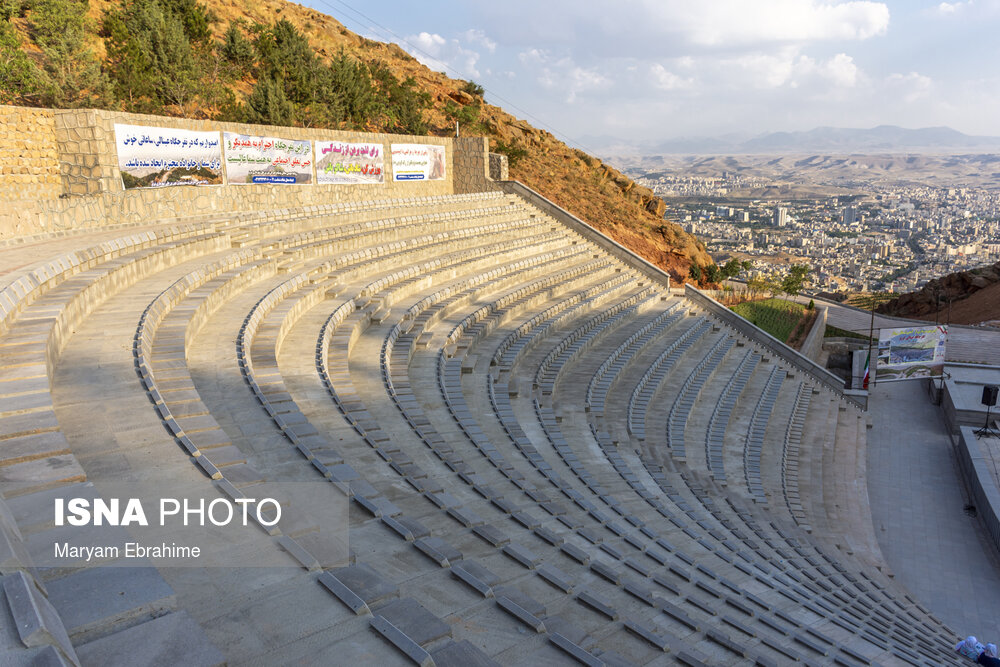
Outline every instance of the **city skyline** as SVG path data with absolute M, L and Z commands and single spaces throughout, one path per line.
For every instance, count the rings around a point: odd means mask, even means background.
M 595 3 L 531 3 L 515 0 L 499 5 L 489 3 L 379 4 L 362 6 L 339 0 L 308 0 L 305 4 L 337 18 L 352 30 L 372 39 L 394 42 L 436 71 L 475 81 L 486 88 L 486 100 L 556 132 L 563 139 L 586 148 L 584 138 L 613 137 L 629 142 L 655 142 L 683 138 L 738 134 L 747 138 L 774 131 L 805 131 L 820 126 L 868 128 L 883 124 L 912 128 L 946 126 L 970 135 L 1000 135 L 1000 128 L 991 112 L 1000 102 L 1000 45 L 992 37 L 1000 23 L 1000 2 L 993 0 L 945 2 L 775 0 L 759 3 L 718 0 L 694 5 L 676 0 L 633 0 L 616 5 L 614 13 Z

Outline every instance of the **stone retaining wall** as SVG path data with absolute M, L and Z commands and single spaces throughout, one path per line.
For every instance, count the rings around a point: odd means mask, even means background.
M 0 105 L 0 240 L 59 231 L 153 222 L 196 215 L 237 213 L 275 209 L 295 209 L 319 204 L 477 192 L 490 189 L 488 147 L 484 137 L 450 138 L 253 125 L 95 110 L 54 110 Z M 383 144 L 386 157 L 386 176 L 384 184 L 356 185 L 236 185 L 124 190 L 119 174 L 114 129 L 116 123 L 205 131 L 223 131 L 300 140 L 335 140 Z M 422 143 L 446 146 L 446 179 L 438 181 L 392 182 L 389 157 L 391 143 Z
M 974 505 L 992 544 L 1000 551 L 1000 491 L 991 470 L 992 464 L 983 453 L 981 443 L 977 438 L 972 427 L 964 426 L 960 430 L 958 444 L 956 449 L 958 463 L 963 475 L 970 497 L 970 502 Z
M 827 306 L 816 305 L 817 315 L 812 327 L 801 347 L 801 353 L 813 361 L 819 363 L 823 351 L 824 337 L 827 320 Z

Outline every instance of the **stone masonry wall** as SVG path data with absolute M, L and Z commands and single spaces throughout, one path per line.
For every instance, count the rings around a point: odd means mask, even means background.
M 6 106 L 0 106 L 0 155 L 4 156 L 0 164 L 0 202 L 8 202 L 24 198 L 25 192 L 30 191 L 43 198 L 56 198 L 62 193 L 55 128 L 55 119 L 53 110 Z
M 464 137 L 453 139 L 454 153 L 454 194 L 462 194 L 493 189 L 492 183 L 489 172 L 488 153 L 488 140 L 484 137 Z
M 505 181 L 509 180 L 509 161 L 506 155 L 498 153 L 489 153 L 489 177 L 495 181 Z
M 415 197 L 489 190 L 487 146 L 485 138 L 448 138 L 252 125 L 124 113 L 100 110 L 53 110 L 0 106 L 0 120 L 10 119 L 0 127 L 0 240 L 60 231 L 180 219 L 192 215 L 219 214 L 288 209 L 340 202 Z M 382 143 L 386 157 L 386 175 L 384 184 L 356 185 L 235 185 L 124 190 L 119 173 L 114 133 L 115 123 L 206 131 L 223 131 L 300 140 L 331 140 Z M 446 146 L 446 178 L 440 181 L 392 182 L 389 154 L 391 143 L 422 143 Z

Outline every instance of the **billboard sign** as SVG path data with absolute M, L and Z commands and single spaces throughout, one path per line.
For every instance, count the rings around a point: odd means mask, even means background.
M 446 167 L 445 147 L 441 145 L 411 144 L 391 144 L 393 181 L 415 181 L 444 180 Z
M 119 171 L 125 189 L 183 186 L 223 185 L 222 156 L 219 131 L 206 132 L 169 128 L 114 124 Z
M 246 135 L 224 132 L 226 176 L 229 184 L 310 184 L 312 180 L 312 143 L 307 140 L 294 140 Z
M 881 381 L 911 379 L 941 375 L 944 367 L 947 336 L 947 327 L 942 325 L 929 325 L 923 327 L 882 329 L 879 334 L 878 351 L 876 363 L 876 382 Z
M 384 146 L 379 143 L 352 143 L 337 141 L 315 141 L 317 180 L 318 184 L 384 184 Z

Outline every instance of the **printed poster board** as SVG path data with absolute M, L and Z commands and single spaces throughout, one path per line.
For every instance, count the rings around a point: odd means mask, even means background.
M 318 184 L 384 184 L 384 148 L 382 144 L 374 143 L 353 143 L 338 141 L 315 141 L 315 147 L 317 179 Z
M 445 147 L 441 145 L 413 144 L 391 144 L 393 181 L 415 181 L 444 180 L 446 167 Z
M 219 131 L 206 132 L 169 128 L 114 124 L 119 169 L 124 189 L 187 186 L 222 185 L 224 181 L 222 166 L 222 155 Z
M 313 180 L 312 158 L 312 143 L 308 140 L 295 140 L 247 135 L 225 132 L 224 136 L 226 175 L 229 184 L 311 184 Z
M 925 327 L 884 329 L 879 332 L 878 353 L 876 360 L 876 382 L 882 381 L 910 379 L 941 375 L 944 367 L 947 336 L 947 327 L 942 325 L 929 325 Z

